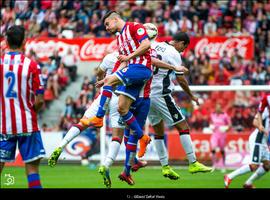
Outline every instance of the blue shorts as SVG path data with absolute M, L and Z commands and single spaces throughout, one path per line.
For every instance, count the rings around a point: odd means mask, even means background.
M 131 106 L 130 111 L 132 112 L 141 128 L 143 129 L 144 126 L 150 109 L 150 98 L 138 98 Z
M 5 136 L 1 134 L 0 135 L 0 162 L 12 162 L 15 160 L 15 156 L 17 144 L 18 142 L 18 147 L 21 155 L 24 162 L 27 163 L 34 161 L 45 156 L 45 152 L 40 132 L 38 131 L 36 132 L 35 132 L 23 135 L 15 136 L 17 135 Z
M 144 66 L 145 65 L 134 64 L 130 64 L 129 66 L 123 69 L 116 72 L 116 75 L 122 83 L 123 85 L 118 87 L 115 92 L 117 94 L 122 94 L 129 97 L 135 101 L 138 98 L 140 91 L 147 81 L 151 78 L 152 74 L 152 71 Z

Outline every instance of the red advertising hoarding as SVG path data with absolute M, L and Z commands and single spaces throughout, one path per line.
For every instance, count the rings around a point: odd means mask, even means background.
M 28 39 L 25 48 L 26 54 L 29 54 L 30 50 L 33 50 L 41 60 L 45 60 L 52 55 L 54 50 L 58 51 L 60 56 L 65 56 L 69 48 L 83 61 L 100 61 L 107 52 L 111 52 L 117 50 L 117 44 L 115 39 L 111 38 L 81 38 L 69 39 L 47 38 L 37 38 L 33 39 Z M 253 59 L 254 55 L 254 41 L 253 37 L 228 37 L 219 36 L 215 37 L 191 37 L 190 44 L 187 49 L 184 53 L 184 57 L 188 50 L 193 50 L 197 57 L 198 56 L 205 52 L 209 55 L 212 60 L 217 60 L 221 58 L 225 50 L 227 53 L 230 58 L 236 48 L 238 52 L 244 59 L 249 60 Z M 158 38 L 159 41 L 170 40 L 170 37 L 164 37 L 162 38 Z M 1 41 L 1 49 L 4 49 L 5 47 L 4 41 Z
M 239 166 L 244 163 L 248 162 L 249 156 L 249 149 L 248 140 L 250 133 L 241 133 L 237 134 L 233 133 L 228 133 L 226 142 L 226 146 L 225 150 L 226 154 L 226 166 L 234 168 Z M 191 135 L 194 148 L 196 155 L 199 160 L 211 160 L 211 151 L 210 140 L 211 134 L 203 134 L 195 133 Z M 180 143 L 179 134 L 176 130 L 168 134 L 167 146 L 168 150 L 169 158 L 171 160 L 185 160 L 186 156 L 183 148 Z

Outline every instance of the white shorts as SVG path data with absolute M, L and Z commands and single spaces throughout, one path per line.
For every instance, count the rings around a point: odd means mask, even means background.
M 163 119 L 168 126 L 172 126 L 184 120 L 185 120 L 185 116 L 183 115 L 179 106 L 177 105 L 176 104 L 172 96 L 170 95 L 165 95 L 167 96 L 157 97 L 151 97 L 150 106 L 150 110 L 148 116 L 149 121 L 152 126 L 156 125 L 156 124 L 160 123 L 161 119 L 162 121 Z
M 266 160 L 270 160 L 270 153 L 269 149 L 267 145 L 267 139 L 265 136 L 258 132 L 257 128 L 256 131 L 255 129 L 251 135 L 250 134 L 249 140 L 250 158 L 250 163 L 255 164 L 259 164 L 263 161 Z
M 121 124 L 120 115 L 118 111 L 118 96 L 117 96 L 113 93 L 112 92 L 112 97 L 109 103 L 109 111 L 110 127 L 113 128 L 120 128 L 124 129 L 125 128 L 125 124 L 124 126 L 122 122 Z M 84 117 L 89 118 L 91 118 L 95 116 L 98 110 L 101 95 L 99 95 L 93 102 L 87 110 L 85 111 L 84 116 Z

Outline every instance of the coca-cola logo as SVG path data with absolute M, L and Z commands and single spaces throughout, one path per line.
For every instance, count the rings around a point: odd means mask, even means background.
M 70 44 L 60 41 L 51 40 L 47 41 L 31 41 L 26 43 L 26 49 L 25 47 L 26 53 L 26 55 L 29 55 L 31 50 L 33 50 L 39 58 L 43 59 L 52 56 L 54 51 L 58 51 L 59 56 L 63 57 L 64 56 L 68 54 L 69 49 L 71 49 L 72 53 L 78 55 L 79 49 L 79 45 L 73 44 L 74 45 Z
M 218 59 L 223 56 L 224 51 L 227 51 L 228 58 L 232 56 L 235 49 L 239 49 L 238 50 L 239 55 L 245 58 L 247 56 L 248 46 L 249 42 L 250 44 L 250 40 L 246 38 L 229 38 L 222 42 L 212 41 L 211 42 L 209 38 L 203 38 L 197 42 L 194 49 L 195 51 L 195 55 L 198 56 L 204 53 L 208 54 L 209 55 L 211 59 Z
M 109 50 L 115 49 L 115 46 L 117 46 L 116 41 L 114 40 L 110 43 L 109 44 L 103 43 L 99 44 L 95 44 L 95 40 L 94 39 L 90 39 L 92 40 L 89 40 L 85 43 L 84 44 L 81 49 L 80 53 L 80 57 L 85 60 L 93 58 L 98 59 L 100 59 L 104 57 L 105 52 L 106 52 Z

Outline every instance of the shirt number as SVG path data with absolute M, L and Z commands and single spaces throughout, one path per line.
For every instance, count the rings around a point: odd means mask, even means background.
M 17 98 L 17 94 L 14 90 L 15 80 L 15 76 L 14 72 L 9 71 L 9 73 L 8 71 L 5 75 L 5 77 L 8 81 L 8 89 L 6 93 L 6 98 Z

